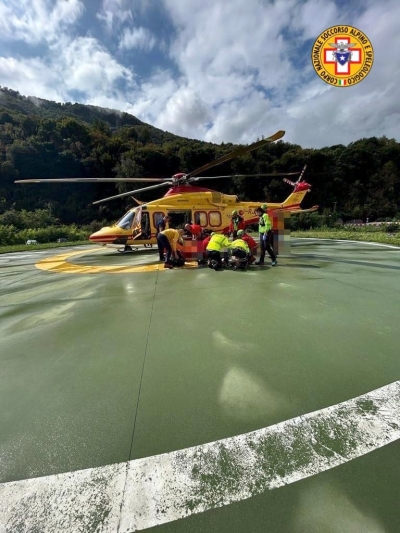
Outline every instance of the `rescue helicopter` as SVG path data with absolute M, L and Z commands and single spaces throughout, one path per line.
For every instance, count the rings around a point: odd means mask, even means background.
M 311 186 L 303 180 L 305 168 L 300 172 L 245 175 L 201 176 L 200 174 L 216 166 L 282 138 L 286 132 L 280 130 L 274 134 L 245 147 L 241 147 L 189 173 L 178 173 L 167 179 L 135 177 L 129 178 L 77 178 L 16 180 L 15 183 L 38 183 L 115 182 L 150 182 L 154 184 L 145 187 L 92 202 L 98 204 L 124 197 L 131 197 L 138 205 L 128 210 L 123 217 L 111 226 L 104 227 L 90 236 L 89 240 L 94 243 L 104 245 L 116 245 L 125 247 L 121 251 L 136 251 L 139 244 L 149 248 L 157 242 L 156 237 L 158 224 L 167 214 L 170 218 L 169 227 L 182 228 L 188 223 L 199 224 L 205 232 L 228 232 L 233 209 L 242 216 L 245 226 L 256 223 L 259 219 L 255 211 L 260 205 L 260 201 L 242 201 L 235 195 L 226 194 L 198 186 L 199 181 L 234 177 L 275 176 L 300 175 L 295 183 L 287 178 L 283 180 L 294 188 L 290 195 L 281 203 L 268 203 L 268 212 L 281 211 L 292 213 L 301 213 L 315 211 L 318 206 L 307 209 L 301 209 L 301 201 L 310 190 Z M 165 187 L 170 187 L 162 198 L 143 203 L 132 195 L 147 191 Z

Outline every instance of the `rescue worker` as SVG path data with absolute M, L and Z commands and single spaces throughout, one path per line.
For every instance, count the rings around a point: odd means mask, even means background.
M 157 223 L 156 228 L 156 237 L 158 237 L 158 234 L 166 229 L 168 229 L 167 226 L 169 227 L 170 216 L 166 215 Z M 160 261 L 164 261 L 164 249 L 159 247 L 161 246 L 159 245 L 158 245 Z M 158 240 L 157 238 L 157 242 L 158 244 Z
M 157 224 L 156 229 L 156 234 L 161 233 L 159 232 L 163 231 L 169 227 L 170 217 L 169 215 L 165 215 Z
M 231 248 L 231 244 L 226 236 L 222 234 L 218 234 L 213 232 L 209 241 L 206 248 L 207 252 L 207 257 L 209 261 L 209 267 L 217 270 L 222 267 L 221 250 L 225 248 Z
M 233 234 L 233 239 L 236 239 L 238 230 L 243 229 L 244 229 L 244 219 L 238 214 L 237 210 L 233 210 L 235 211 L 232 211 L 232 215 L 231 222 L 229 226 L 229 235 Z
M 202 246 L 203 254 L 201 258 L 199 259 L 198 260 L 198 265 L 205 265 L 207 261 L 207 249 L 206 251 L 207 246 L 211 239 L 212 233 L 211 233 L 205 237 L 202 241 Z
M 277 266 L 277 260 L 273 250 L 271 246 L 272 236 L 272 223 L 270 218 L 267 213 L 267 205 L 263 204 L 262 206 L 258 207 L 255 211 L 259 218 L 259 226 L 260 248 L 260 260 L 255 262 L 256 265 L 264 265 L 265 252 L 267 252 L 270 257 L 272 262 L 272 266 Z
M 249 264 L 251 264 L 256 261 L 257 248 L 257 244 L 255 240 L 245 231 L 247 230 L 239 230 L 238 233 L 238 238 L 239 238 L 246 242 L 248 246 L 250 251 Z
M 172 269 L 171 256 L 177 257 L 177 244 L 182 241 L 182 237 L 184 233 L 183 229 L 178 230 L 172 229 L 166 229 L 157 234 L 157 242 L 160 255 L 160 260 L 164 259 L 162 255 L 165 248 L 166 252 L 164 268 Z
M 185 224 L 185 230 L 191 234 L 193 240 L 200 240 L 201 238 L 202 232 L 202 228 L 200 225 L 194 224 Z
M 238 238 L 231 243 L 232 252 L 233 266 L 240 267 L 239 260 L 248 260 L 244 262 L 247 263 L 249 261 L 250 255 L 250 250 L 248 244 L 242 239 L 244 238 L 238 236 Z M 239 235 L 239 231 L 243 231 L 239 229 L 238 233 Z
M 211 239 L 212 236 L 214 232 L 210 233 L 203 241 L 203 249 L 206 250 L 206 248 Z

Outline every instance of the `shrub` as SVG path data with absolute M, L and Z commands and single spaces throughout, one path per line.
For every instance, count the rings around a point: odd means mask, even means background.
M 75 225 L 49 226 L 41 228 L 30 228 L 21 230 L 12 225 L 0 225 L 0 245 L 2 246 L 18 244 L 23 244 L 28 240 L 36 240 L 40 243 L 47 243 L 56 242 L 58 238 L 63 237 L 67 238 L 70 241 L 83 241 L 88 240 L 89 234 L 92 232 L 86 228 L 80 228 Z

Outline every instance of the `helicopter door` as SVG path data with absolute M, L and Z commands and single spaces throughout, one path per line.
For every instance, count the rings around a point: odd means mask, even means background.
M 141 229 L 142 235 L 141 233 L 141 238 L 147 240 L 151 238 L 151 234 L 150 219 L 149 214 L 148 212 L 144 212 L 142 213 L 141 222 Z
M 136 212 L 132 225 L 132 236 L 134 240 L 138 239 L 139 240 L 147 240 L 151 238 L 151 233 L 149 213 L 143 211 L 141 207 L 139 207 Z
M 133 239 L 138 239 L 141 235 L 141 228 L 142 208 L 140 207 L 136 210 L 132 226 L 132 235 Z
M 169 227 L 176 229 L 183 229 L 185 225 L 190 223 L 192 219 L 192 214 L 191 210 L 175 210 L 171 211 L 168 211 L 168 215 L 170 218 Z

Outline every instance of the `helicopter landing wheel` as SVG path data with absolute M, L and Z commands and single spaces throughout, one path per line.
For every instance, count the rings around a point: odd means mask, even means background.
M 118 252 L 123 253 L 131 253 L 139 251 L 137 247 L 133 248 L 129 245 L 124 245 L 126 246 L 122 249 L 119 249 Z

